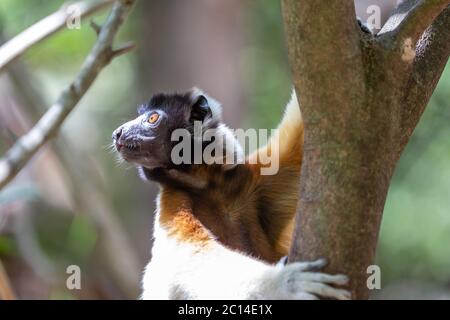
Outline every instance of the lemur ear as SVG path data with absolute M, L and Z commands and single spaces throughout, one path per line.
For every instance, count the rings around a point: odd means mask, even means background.
M 199 121 L 203 122 L 204 121 L 212 116 L 211 108 L 210 107 L 207 98 L 203 95 L 199 95 L 196 99 L 191 108 L 190 120 L 193 122 L 194 121 Z

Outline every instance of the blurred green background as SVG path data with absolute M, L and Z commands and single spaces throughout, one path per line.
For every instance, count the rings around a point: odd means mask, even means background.
M 103 299 L 136 298 L 139 293 L 139 277 L 150 256 L 152 220 L 157 187 L 138 178 L 136 170 L 126 165 L 118 165 L 115 156 L 109 149 L 111 132 L 125 120 L 134 117 L 137 106 L 158 91 L 182 90 L 198 86 L 223 103 L 225 120 L 231 127 L 275 128 L 291 92 L 291 82 L 284 43 L 279 1 L 269 0 L 236 0 L 218 1 L 198 0 L 138 1 L 116 42 L 134 40 L 139 47 L 133 52 L 114 60 L 102 73 L 65 124 L 57 140 L 44 148 L 9 186 L 0 192 L 0 257 L 18 297 L 34 299 Z M 450 298 L 450 70 L 447 66 L 433 97 L 398 166 L 391 187 L 383 220 L 377 259 L 382 271 L 382 291 L 374 293 L 374 298 Z M 0 75 L 0 155 L 4 153 L 16 138 L 26 132 L 76 74 L 95 40 L 95 34 L 85 19 L 80 29 L 64 29 L 34 47 Z M 65 2 L 57 0 L 1 0 L 0 5 L 0 42 L 4 42 L 34 23 L 58 9 Z M 66 289 L 67 265 L 80 265 L 82 272 L 82 290 Z M 98 24 L 104 20 L 107 10 L 92 17 Z

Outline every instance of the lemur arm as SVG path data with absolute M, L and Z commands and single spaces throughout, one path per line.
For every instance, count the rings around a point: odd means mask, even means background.
M 330 284 L 337 285 L 347 284 L 347 277 L 340 275 L 329 275 L 312 271 L 323 266 L 323 261 L 283 264 L 271 265 L 221 245 L 195 217 L 191 210 L 189 197 L 177 192 L 163 192 L 158 200 L 159 204 L 159 212 L 155 226 L 155 241 L 152 252 L 153 257 L 146 269 L 143 281 L 143 299 L 315 299 L 319 296 L 340 299 L 350 299 L 348 291 L 331 287 Z

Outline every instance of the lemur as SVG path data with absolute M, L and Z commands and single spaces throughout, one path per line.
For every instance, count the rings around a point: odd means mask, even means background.
M 184 93 L 154 95 L 149 102 L 139 108 L 137 118 L 122 125 L 113 132 L 113 142 L 119 154 L 124 160 L 137 166 L 142 178 L 156 182 L 160 185 L 154 227 L 154 240 L 151 260 L 144 272 L 142 299 L 316 299 L 320 297 L 339 299 L 350 299 L 350 292 L 336 286 L 347 285 L 348 279 L 343 275 L 331 275 L 318 272 L 326 262 L 322 259 L 310 262 L 297 262 L 286 264 L 286 257 L 290 244 L 298 198 L 303 141 L 303 124 L 299 106 L 294 92 L 276 133 L 270 139 L 266 146 L 244 158 L 242 147 L 226 125 L 222 121 L 220 104 L 197 88 Z M 175 146 L 172 135 L 176 129 L 185 129 L 194 141 L 195 121 L 199 122 L 203 130 L 213 131 L 215 138 L 211 143 L 225 142 L 218 147 L 231 153 L 238 164 L 222 163 L 174 163 L 171 151 Z M 265 166 L 260 159 L 263 154 L 278 156 L 280 170 L 274 175 L 262 175 L 261 170 Z M 217 153 L 216 157 L 223 157 L 223 153 Z

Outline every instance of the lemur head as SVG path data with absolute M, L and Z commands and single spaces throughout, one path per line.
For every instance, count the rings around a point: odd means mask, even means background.
M 112 139 L 117 151 L 124 160 L 144 169 L 150 170 L 159 169 L 175 169 L 183 167 L 173 161 L 172 156 L 172 149 L 179 141 L 173 141 L 172 134 L 177 129 L 184 129 L 190 136 L 194 138 L 194 126 L 200 123 L 202 132 L 213 131 L 224 140 L 234 139 L 229 130 L 221 122 L 221 109 L 218 103 L 198 89 L 195 88 L 187 92 L 174 94 L 157 94 L 152 97 L 149 102 L 139 107 L 138 112 L 138 117 L 118 127 L 112 134 Z

